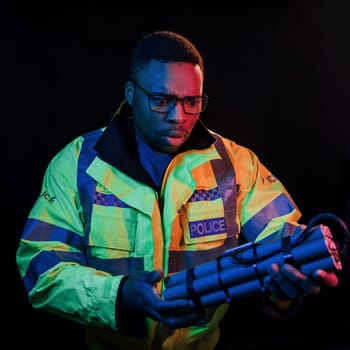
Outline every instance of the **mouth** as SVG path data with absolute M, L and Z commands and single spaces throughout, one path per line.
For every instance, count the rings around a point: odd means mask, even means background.
M 166 130 L 162 131 L 159 135 L 160 135 L 159 143 L 163 145 L 163 151 L 170 153 L 173 153 L 186 141 L 187 137 L 187 133 L 185 131 L 181 130 L 176 130 L 172 129 L 170 130 Z
M 161 133 L 162 136 L 172 138 L 184 138 L 186 136 L 186 132 L 184 130 L 180 129 L 169 129 L 171 130 L 166 130 Z

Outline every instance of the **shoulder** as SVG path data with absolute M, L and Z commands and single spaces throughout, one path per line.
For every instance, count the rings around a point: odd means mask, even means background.
M 51 167 L 54 163 L 55 166 L 65 166 L 68 164 L 73 164 L 77 162 L 79 157 L 82 152 L 89 153 L 95 153 L 93 149 L 95 144 L 103 132 L 104 128 L 99 128 L 101 129 L 96 129 L 85 133 L 78 136 L 74 138 L 61 148 L 52 159 L 50 163 Z
M 214 137 L 217 141 L 217 143 L 221 143 L 225 149 L 228 154 L 229 157 L 236 162 L 240 162 L 243 161 L 251 163 L 258 163 L 259 159 L 257 155 L 253 150 L 246 146 L 240 144 L 231 139 L 210 130 L 210 132 Z M 216 146 L 219 147 L 219 145 Z

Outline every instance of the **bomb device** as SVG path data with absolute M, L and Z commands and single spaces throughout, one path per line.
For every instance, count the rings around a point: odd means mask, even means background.
M 165 283 L 166 288 L 163 292 L 164 300 L 189 299 L 191 307 L 207 307 L 230 302 L 231 300 L 243 298 L 265 292 L 263 281 L 267 274 L 267 269 L 273 262 L 281 265 L 287 263 L 296 266 L 302 273 L 310 276 L 318 269 L 323 269 L 327 271 L 339 271 L 343 269 L 343 263 L 349 254 L 349 231 L 344 221 L 331 213 L 323 213 L 312 219 L 303 231 L 273 241 L 249 242 L 229 250 L 214 260 L 167 276 Z

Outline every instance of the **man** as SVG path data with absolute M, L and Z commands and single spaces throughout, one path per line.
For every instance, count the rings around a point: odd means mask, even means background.
M 78 137 L 61 150 L 50 163 L 44 177 L 41 194 L 33 206 L 22 234 L 17 254 L 18 267 L 32 305 L 85 325 L 88 348 L 96 349 L 213 349 L 219 340 L 219 325 L 228 307 L 228 303 L 202 308 L 191 308 L 187 299 L 164 300 L 165 277 L 215 259 L 226 251 L 245 242 L 277 239 L 302 230 L 304 226 L 298 223 L 301 214 L 285 188 L 260 161 L 252 151 L 207 129 L 199 118 L 207 106 L 208 98 L 204 91 L 204 67 L 202 57 L 195 46 L 186 38 L 171 31 L 157 31 L 146 36 L 137 43 L 131 55 L 128 80 L 125 84 L 125 99 L 108 126 Z M 270 296 L 268 300 L 282 313 L 287 312 L 306 295 L 318 293 L 322 285 L 334 287 L 339 283 L 335 273 L 319 269 L 310 278 L 289 264 L 271 264 L 263 284 Z

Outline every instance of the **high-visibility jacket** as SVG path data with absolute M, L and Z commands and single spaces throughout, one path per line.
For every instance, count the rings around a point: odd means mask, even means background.
M 103 344 L 114 344 L 117 349 L 211 349 L 218 342 L 220 323 L 228 307 L 228 303 L 208 309 L 208 322 L 203 325 L 171 330 L 146 317 L 147 337 L 133 337 L 133 329 L 126 333 L 118 329 L 116 299 L 121 278 L 137 271 L 163 269 L 167 275 L 213 260 L 226 250 L 245 242 L 279 237 L 290 234 L 299 226 L 300 212 L 281 182 L 263 165 L 252 151 L 207 129 L 201 121 L 197 123 L 190 137 L 171 161 L 166 170 L 160 188 L 155 184 L 140 162 L 132 127 L 128 118 L 130 111 L 124 103 L 117 116 L 107 126 L 76 138 L 62 149 L 50 162 L 45 173 L 40 194 L 30 212 L 20 240 L 16 258 L 20 274 L 32 305 L 85 325 L 87 338 L 92 349 L 104 349 Z M 156 286 L 161 294 L 165 287 L 163 282 Z

